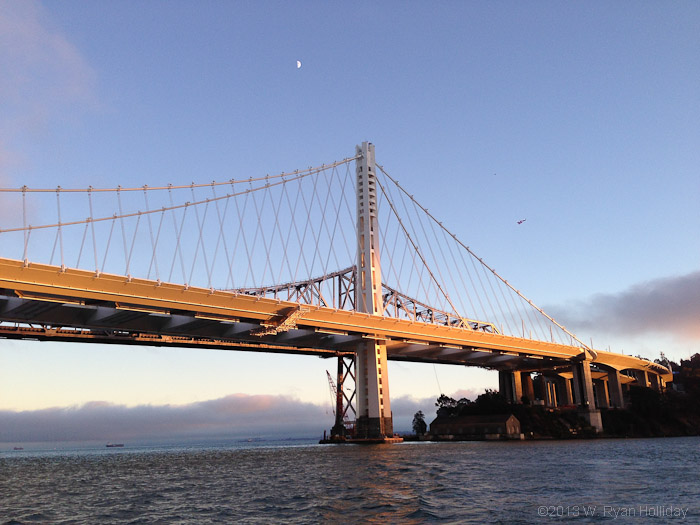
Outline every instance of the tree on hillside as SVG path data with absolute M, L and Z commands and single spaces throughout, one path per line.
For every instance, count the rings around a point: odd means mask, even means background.
M 442 393 L 437 400 L 435 405 L 439 408 L 453 408 L 457 406 L 457 401 L 454 399 Z
M 451 416 L 455 414 L 458 403 L 456 400 L 443 394 L 441 394 L 436 403 L 437 411 L 437 416 Z
M 421 436 L 425 434 L 427 430 L 427 425 L 425 421 L 425 417 L 422 411 L 418 411 L 414 416 L 412 426 L 413 430 L 416 435 Z
M 478 396 L 474 403 L 474 413 L 489 414 L 497 414 L 508 413 L 510 410 L 510 406 L 507 400 L 498 390 L 486 389 L 484 393 Z
M 681 366 L 684 367 L 694 369 L 700 368 L 700 353 L 697 353 L 692 356 L 691 356 L 689 360 L 681 360 Z
M 654 360 L 655 363 L 665 366 L 673 371 L 678 369 L 679 365 L 675 362 L 668 359 L 664 353 L 665 352 L 660 352 L 660 356 L 659 358 Z

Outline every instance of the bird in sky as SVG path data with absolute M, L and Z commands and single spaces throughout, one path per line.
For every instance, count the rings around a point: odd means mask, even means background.
M 523 220 L 518 220 L 517 223 L 519 225 L 524 223 L 527 219 L 521 219 Z

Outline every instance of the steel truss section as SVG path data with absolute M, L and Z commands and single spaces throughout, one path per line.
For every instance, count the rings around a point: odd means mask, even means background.
M 304 281 L 291 282 L 283 284 L 257 288 L 242 288 L 227 290 L 236 293 L 283 300 L 317 306 L 347 310 L 354 310 L 354 301 L 356 274 L 356 267 L 352 266 L 336 272 Z
M 347 354 L 338 356 L 339 364 L 338 371 L 342 373 L 342 381 L 338 378 L 339 392 L 342 392 L 343 405 L 342 414 L 342 418 L 347 429 L 350 430 L 354 423 L 357 411 L 355 407 L 356 389 L 356 361 L 354 353 L 350 355 Z M 347 385 L 350 380 L 351 384 Z M 347 392 L 351 392 L 350 396 Z
M 331 431 L 331 440 L 342 439 L 355 436 L 355 422 L 357 418 L 357 411 L 355 407 L 356 391 L 356 361 L 355 354 L 343 355 L 342 354 L 337 356 L 337 388 L 329 373 L 329 381 L 332 390 L 335 395 L 335 423 Z
M 355 310 L 355 291 L 357 275 L 356 265 L 336 272 L 304 281 L 292 282 L 279 285 L 257 288 L 241 288 L 229 291 L 256 296 L 283 300 L 316 306 L 351 310 Z M 435 308 L 414 298 L 410 297 L 387 285 L 382 282 L 383 316 L 459 328 L 463 328 L 497 334 L 500 333 L 494 324 L 465 318 L 458 315 Z
M 482 331 L 490 333 L 499 333 L 493 324 L 464 318 L 456 314 L 439 310 L 406 295 L 382 283 L 383 293 L 384 315 L 389 317 L 409 319 L 409 320 L 441 325 Z

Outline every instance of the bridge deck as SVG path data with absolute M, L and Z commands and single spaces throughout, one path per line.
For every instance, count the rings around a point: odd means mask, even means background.
M 369 338 L 387 341 L 388 359 L 458 364 L 501 369 L 537 370 L 567 365 L 569 359 L 588 356 L 594 362 L 617 370 L 632 369 L 653 371 L 670 381 L 671 376 L 666 368 L 646 360 L 620 354 L 598 351 L 591 352 L 583 348 L 460 328 L 302 304 L 236 293 L 92 272 L 0 258 L 0 337 L 128 344 L 165 345 L 324 355 L 329 356 L 353 352 L 358 341 Z

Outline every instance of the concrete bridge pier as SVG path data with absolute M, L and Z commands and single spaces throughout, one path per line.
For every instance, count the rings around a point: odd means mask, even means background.
M 558 391 L 559 393 L 558 397 L 560 401 L 560 405 L 573 405 L 573 396 L 572 391 L 571 382 L 568 378 L 559 376 L 557 380 Z
M 599 432 L 603 430 L 601 414 L 595 405 L 595 398 L 593 388 L 593 384 L 590 367 L 590 361 L 586 360 L 578 360 L 572 362 L 574 391 L 576 402 L 579 406 L 579 412 L 589 424 Z
M 393 425 L 390 408 L 386 346 L 373 342 L 364 342 L 357 352 L 357 381 L 358 411 L 356 425 L 356 437 L 363 439 L 375 439 L 393 436 Z
M 499 392 L 505 397 L 508 402 L 516 404 L 522 403 L 523 390 L 522 386 L 522 377 L 520 372 L 514 371 L 503 370 L 499 372 Z
M 539 378 L 540 383 L 539 388 L 541 392 L 544 406 L 554 408 L 573 404 L 571 385 L 568 379 L 558 375 L 540 375 Z
M 661 392 L 663 388 L 662 387 L 663 379 L 662 381 L 661 377 L 654 373 L 649 373 L 648 375 L 650 382 L 650 384 L 651 388 L 659 392 Z
M 607 385 L 608 381 L 605 379 L 600 379 L 595 382 L 596 406 L 599 408 L 610 408 L 610 400 Z
M 608 373 L 608 383 L 610 399 L 610 405 L 614 408 L 624 408 L 624 400 L 622 388 L 622 384 L 620 378 L 620 372 L 616 370 L 610 370 Z
M 556 386 L 556 382 L 549 377 L 543 376 L 543 385 L 545 406 L 555 408 L 557 407 L 559 403 Z
M 639 386 L 645 387 L 649 387 L 649 380 L 647 372 L 644 370 L 634 370 L 633 373 L 635 378 L 638 385 Z
M 559 394 L 557 388 L 557 382 L 555 378 L 554 380 L 548 381 L 550 388 L 550 395 L 552 406 L 557 407 L 560 405 L 560 401 Z
M 527 398 L 527 400 L 531 405 L 535 399 L 534 386 L 532 377 L 530 372 L 520 372 L 523 392 L 523 398 Z

